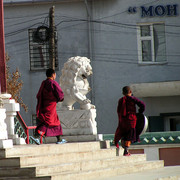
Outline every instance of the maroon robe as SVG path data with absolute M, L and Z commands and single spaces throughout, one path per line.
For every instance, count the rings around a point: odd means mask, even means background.
M 57 136 L 62 135 L 62 129 L 56 110 L 56 106 L 57 102 L 62 101 L 63 101 L 64 97 L 63 91 L 62 90 L 57 82 L 48 78 L 49 79 L 44 80 L 42 83 L 37 95 L 37 105 L 36 109 L 37 117 L 40 123 L 39 124 L 36 129 L 36 132 L 40 132 L 46 135 L 47 136 Z
M 117 110 L 119 121 L 119 123 L 116 131 L 115 134 L 114 141 L 116 146 L 118 144 L 119 140 L 123 138 L 125 141 L 129 141 L 134 142 L 138 141 L 139 137 L 139 136 L 136 135 L 136 128 L 135 130 L 137 118 L 136 115 L 136 104 L 139 108 L 139 113 L 143 113 L 145 109 L 145 104 L 141 101 L 135 97 L 131 96 L 124 96 L 124 97 L 119 99 Z

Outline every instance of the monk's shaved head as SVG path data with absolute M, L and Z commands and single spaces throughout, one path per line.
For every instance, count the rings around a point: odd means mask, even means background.
M 55 70 L 54 70 L 51 68 L 50 68 L 46 70 L 46 76 L 48 77 L 52 77 L 53 74 L 55 74 Z
M 123 95 L 126 95 L 130 93 L 131 91 L 131 90 L 130 86 L 126 86 L 124 87 L 123 87 L 122 91 Z

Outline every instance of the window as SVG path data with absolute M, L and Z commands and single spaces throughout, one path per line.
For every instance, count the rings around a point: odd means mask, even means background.
M 148 121 L 149 132 L 160 132 L 164 131 L 164 121 L 162 116 L 150 116 L 148 117 L 149 123 Z
M 173 115 L 175 116 L 171 115 L 173 116 L 165 116 L 164 118 L 165 130 L 168 131 L 180 131 L 180 116 Z
M 30 70 L 39 70 L 48 69 L 49 67 L 50 62 L 49 61 L 49 41 L 47 38 L 46 29 L 41 28 L 39 32 L 38 30 L 38 38 L 37 35 L 37 29 L 29 29 L 29 46 L 30 64 Z M 57 48 L 57 32 L 55 32 L 55 67 L 58 67 Z
M 147 24 L 139 25 L 137 29 L 138 47 L 138 55 L 139 63 L 155 63 L 166 62 L 166 51 L 165 32 L 165 27 L 163 23 L 158 23 L 156 24 Z

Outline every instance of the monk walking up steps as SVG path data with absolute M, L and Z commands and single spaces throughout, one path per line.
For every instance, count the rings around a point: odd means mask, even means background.
M 132 92 L 129 86 L 126 86 L 122 89 L 124 97 L 120 98 L 118 102 L 117 111 L 118 116 L 119 120 L 119 123 L 115 133 L 114 142 L 117 149 L 119 152 L 119 140 L 121 140 L 121 144 L 124 149 L 124 156 L 130 156 L 130 154 L 128 151 L 128 149 L 132 142 L 133 143 L 139 141 L 139 134 L 136 133 L 136 123 L 137 119 L 136 114 L 136 104 L 139 108 L 139 113 L 143 113 L 145 109 L 145 104 L 137 98 L 132 96 Z
M 63 91 L 62 90 L 59 85 L 55 80 L 56 76 L 56 74 L 54 70 L 50 68 L 46 72 L 47 79 L 43 81 L 38 92 L 37 97 L 37 105 L 36 110 L 38 122 L 38 125 L 35 131 L 36 135 L 43 136 L 56 136 L 57 138 L 57 144 L 65 143 L 66 142 L 65 140 L 61 140 L 60 136 L 63 134 L 61 124 L 58 117 L 56 110 L 56 106 L 57 102 L 63 101 L 64 97 Z M 36 144 L 40 144 L 40 143 L 36 141 L 36 139 L 32 137 L 32 139 Z

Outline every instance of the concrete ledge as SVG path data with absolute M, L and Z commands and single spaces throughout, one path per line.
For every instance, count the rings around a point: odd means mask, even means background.
M 131 145 L 131 149 L 139 149 L 151 147 L 162 148 L 166 148 L 179 147 L 180 149 L 180 144 L 150 144 L 146 145 Z
M 134 95 L 138 97 L 145 97 L 168 96 L 179 96 L 180 94 L 180 81 L 171 81 L 167 82 L 162 82 L 146 83 L 132 84 L 131 87 Z
M 169 166 L 180 165 L 180 155 L 179 157 L 180 151 L 180 144 L 152 144 L 150 145 L 131 145 L 130 148 L 130 153 L 135 154 L 145 154 L 147 155 L 147 159 L 148 161 L 155 160 L 164 160 L 164 164 L 165 166 Z

